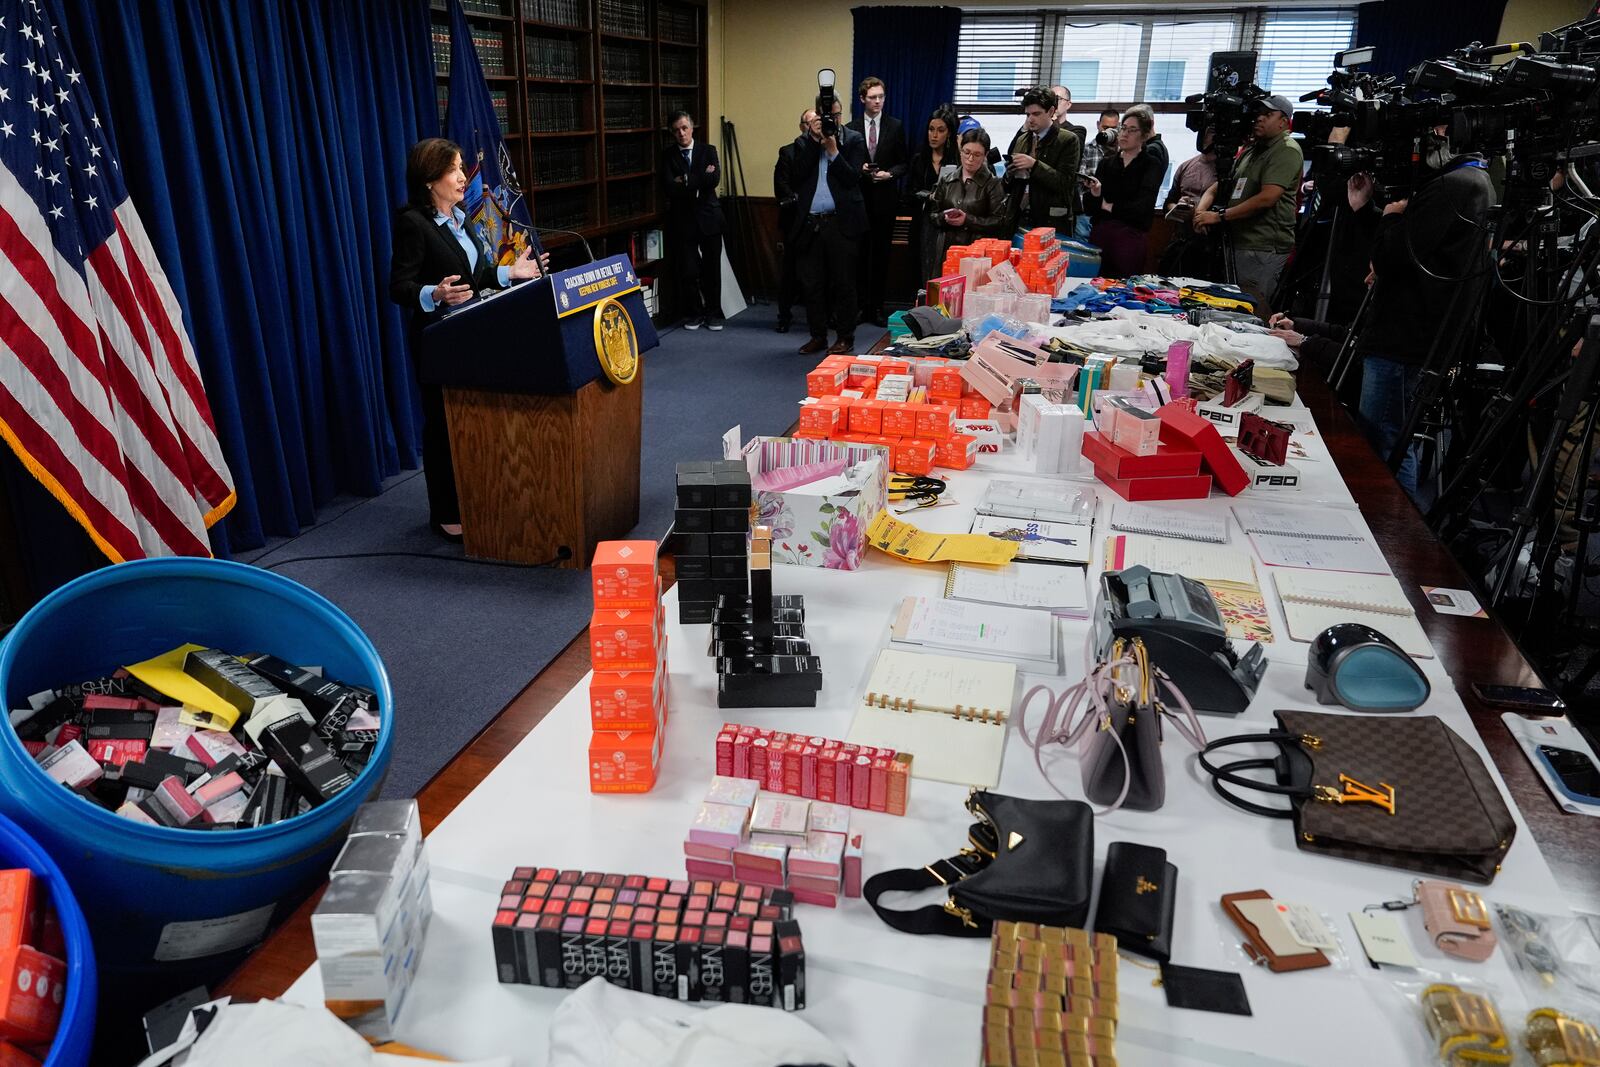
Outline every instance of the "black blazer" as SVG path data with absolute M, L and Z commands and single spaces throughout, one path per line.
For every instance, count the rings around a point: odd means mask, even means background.
M 861 168 L 866 160 L 865 143 L 861 135 L 847 128 L 840 130 L 839 154 L 826 168 L 827 181 L 834 200 L 840 230 L 848 237 L 858 237 L 867 230 L 867 212 L 861 189 Z M 791 239 L 798 239 L 805 225 L 816 190 L 821 161 L 824 157 L 821 142 L 801 134 L 793 143 L 793 189 L 796 196 L 795 222 L 790 234 Z
M 662 151 L 660 171 L 665 197 L 665 227 L 670 234 L 709 235 L 723 233 L 724 220 L 717 191 L 721 175 L 717 151 L 712 145 L 697 142 L 693 145 L 690 165 L 686 169 L 682 150 L 675 143 Z
M 499 288 L 497 271 L 491 255 L 469 223 L 467 230 L 478 250 L 476 268 L 470 268 L 465 250 L 443 224 L 436 223 L 430 211 L 407 205 L 398 211 L 394 219 L 389 291 L 392 301 L 412 312 L 415 325 L 420 325 L 442 316 L 446 305 L 438 305 L 433 313 L 423 313 L 419 295 L 422 290 L 434 287 L 447 275 L 460 275 L 459 282 L 471 284 L 474 291 Z
M 899 194 L 901 182 L 908 170 L 909 153 L 903 125 L 898 119 L 883 113 L 880 117 L 879 138 L 875 158 L 869 159 L 892 175 L 892 179 L 881 181 L 866 178 L 861 183 L 863 195 L 869 214 L 876 216 L 893 213 L 899 207 Z M 848 123 L 848 128 L 860 134 L 865 162 L 866 134 L 866 121 L 864 116 Z
M 785 238 L 794 228 L 796 209 L 795 191 L 793 187 L 795 146 L 792 142 L 780 147 L 774 167 L 773 181 L 774 193 L 777 204 L 779 231 Z

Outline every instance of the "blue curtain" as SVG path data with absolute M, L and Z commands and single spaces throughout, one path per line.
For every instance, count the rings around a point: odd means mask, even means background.
M 261 544 L 266 535 L 295 534 L 336 493 L 375 494 L 384 478 L 417 463 L 420 410 L 406 355 L 401 312 L 386 299 L 391 217 L 404 196 L 404 160 L 412 142 L 438 133 L 427 0 L 61 0 L 68 35 L 109 127 L 127 185 L 183 308 L 240 501 L 212 535 L 218 555 Z
M 1428 4 L 1387 1 L 1362 3 L 1358 8 L 1355 46 L 1377 46 L 1376 61 L 1367 68 L 1376 72 L 1401 74 L 1424 59 L 1440 57 L 1477 40 L 1485 44 L 1495 43 L 1507 0 L 1455 0 L 1444 9 Z
M 863 110 L 854 88 L 867 76 L 879 76 L 887 85 L 886 111 L 904 123 L 909 151 L 914 154 L 923 141 L 927 120 L 935 106 L 952 101 L 954 89 L 959 36 L 962 14 L 960 8 L 939 6 L 913 7 L 854 7 L 853 78 L 840 92 L 848 94 L 854 116 L 860 118 Z

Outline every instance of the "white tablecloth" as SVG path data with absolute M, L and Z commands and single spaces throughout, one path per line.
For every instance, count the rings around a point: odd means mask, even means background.
M 545 1027 L 563 992 L 496 983 L 489 930 L 500 886 L 516 865 L 540 865 L 683 877 L 682 838 L 714 771 L 714 737 L 721 722 L 733 721 L 844 739 L 869 657 L 879 647 L 892 603 L 906 594 L 939 595 L 944 568 L 920 567 L 871 554 L 857 573 L 782 566 L 774 574 L 775 592 L 805 595 L 808 633 L 826 674 L 817 709 L 723 712 L 715 706 L 715 673 L 706 652 L 708 627 L 676 624 L 675 590 L 666 594 L 672 702 L 659 783 L 647 796 L 593 796 L 587 789 L 586 754 L 590 730 L 585 683 L 574 689 L 429 837 L 436 911 L 419 972 L 399 1025 L 402 1041 L 461 1059 L 510 1053 L 520 1066 L 545 1063 Z M 1179 871 L 1173 962 L 1242 972 L 1254 1014 L 1250 1018 L 1168 1008 L 1151 971 L 1123 962 L 1118 1054 L 1123 1065 L 1298 1065 L 1395 1064 L 1419 1060 L 1419 1023 L 1383 975 L 1367 966 L 1345 913 L 1409 895 L 1412 874 L 1299 853 L 1287 822 L 1247 816 L 1212 794 L 1188 749 L 1168 731 L 1166 805 L 1155 813 L 1120 812 L 1095 820 L 1097 863 L 1115 839 L 1161 846 Z M 809 1021 L 843 1046 L 857 1064 L 972 1064 L 978 1057 L 988 941 L 902 935 L 884 926 L 861 899 L 837 908 L 797 907 L 807 951 Z M 1343 968 L 1277 975 L 1249 965 L 1217 901 L 1225 893 L 1257 889 L 1312 905 L 1332 919 L 1352 962 Z M 914 780 L 907 816 L 855 812 L 865 836 L 866 872 L 923 864 L 952 853 L 965 841 L 964 788 Z M 1274 708 L 1319 709 L 1303 686 L 1307 645 L 1290 642 L 1266 567 L 1256 561 L 1278 640 L 1266 648 L 1271 663 L 1252 707 L 1239 718 L 1203 717 L 1211 737 L 1270 728 Z M 1519 835 L 1487 897 L 1539 911 L 1566 912 L 1547 864 L 1519 816 Z M 1451 961 L 1434 950 L 1415 909 L 1398 914 L 1423 965 L 1493 984 L 1509 1019 L 1520 1020 L 1522 1000 L 1501 952 L 1482 965 Z M 1310 453 L 1302 491 L 1261 493 L 1259 501 L 1355 507 L 1319 435 L 1297 434 Z M 986 478 L 1013 465 L 1005 454 L 949 480 L 960 505 L 913 511 L 912 520 L 930 531 L 965 532 Z M 1440 663 L 1423 659 L 1434 693 L 1421 712 L 1440 716 L 1492 764 Z M 1055 796 L 1012 726 L 1000 791 L 1027 797 Z M 1075 758 L 1058 752 L 1047 757 L 1054 782 L 1080 798 Z M 289 1000 L 320 1000 L 320 980 L 314 967 L 289 990 Z M 1105 536 L 1113 496 L 1102 487 L 1096 544 Z M 1187 506 L 1226 515 L 1230 500 L 1216 496 Z M 1067 622 L 1068 649 L 1079 649 L 1088 624 Z M 1249 552 L 1249 542 L 1230 517 L 1232 546 Z M 1287 416 L 1310 428 L 1309 412 L 1295 407 Z M 1077 678 L 1080 656 L 1074 651 L 1064 684 Z

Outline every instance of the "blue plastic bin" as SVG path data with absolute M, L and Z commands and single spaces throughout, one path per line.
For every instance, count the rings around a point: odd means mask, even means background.
M 10 820 L 0 816 L 0 869 L 29 868 L 46 884 L 65 939 L 68 975 L 60 1025 L 45 1067 L 81 1067 L 88 1063 L 95 1030 L 97 995 L 95 957 L 84 915 L 59 867 L 23 830 Z
M 286 578 L 254 567 L 217 560 L 182 558 L 132 562 L 97 570 L 54 591 L 24 616 L 0 646 L 0 692 L 9 707 L 23 706 L 30 693 L 105 674 L 189 641 L 238 653 L 266 651 L 296 663 L 323 665 L 328 676 L 375 689 L 384 726 L 374 756 L 351 788 L 302 816 L 266 827 L 223 832 L 156 827 L 125 820 L 60 786 L 39 770 L 11 729 L 0 729 L 0 814 L 9 815 L 58 863 L 90 924 L 105 1008 L 138 1012 L 195 985 L 211 983 L 235 967 L 268 929 L 324 879 L 357 807 L 378 788 L 391 757 L 393 741 L 392 691 L 375 647 L 350 618 L 325 598 Z

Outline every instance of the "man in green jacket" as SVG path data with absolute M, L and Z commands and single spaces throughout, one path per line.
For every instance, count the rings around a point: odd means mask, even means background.
M 1072 130 L 1057 126 L 1052 119 L 1058 100 L 1048 87 L 1033 87 L 1023 95 L 1022 104 L 1025 122 L 1011 143 L 1004 180 L 1009 199 L 1014 228 L 1053 227 L 1064 237 L 1072 236 L 1075 216 L 1081 211 L 1078 171 L 1082 148 L 1080 140 Z

